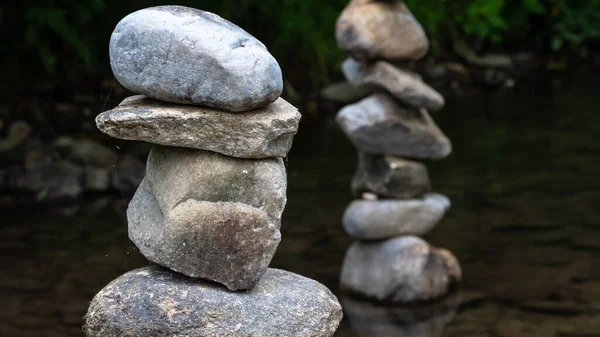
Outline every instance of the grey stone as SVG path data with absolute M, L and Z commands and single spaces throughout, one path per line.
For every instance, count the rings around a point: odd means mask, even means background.
M 434 89 L 422 81 L 420 76 L 409 71 L 400 69 L 385 61 L 380 60 L 372 63 L 362 63 L 349 58 L 342 65 L 342 69 L 347 80 L 352 84 L 356 86 L 363 86 L 367 85 L 371 86 L 382 87 L 403 102 L 414 107 L 427 109 L 436 111 L 442 109 L 445 103 L 443 96 Z
M 238 337 L 328 337 L 333 335 L 342 317 L 341 307 L 335 296 L 324 286 L 317 282 L 283 270 L 269 269 L 255 288 L 245 292 L 230 292 L 216 284 L 188 278 L 159 267 L 146 267 L 126 273 L 109 284 L 95 296 L 85 317 L 84 331 L 88 337 L 126 336 L 131 337 L 160 337 L 164 336 L 217 337 L 225 336 Z
M 12 123 L 8 130 L 6 138 L 0 140 L 0 152 L 8 151 L 18 146 L 24 142 L 30 135 L 32 130 L 29 124 L 24 121 L 16 121 Z
M 81 140 L 77 140 L 67 137 L 60 137 L 55 143 L 55 144 L 63 156 L 68 160 L 81 165 L 86 165 L 98 167 L 112 167 L 117 163 L 118 157 L 117 153 L 105 146 L 91 140 L 85 139 Z
M 374 201 L 364 200 L 357 200 L 351 203 L 344 213 L 343 220 L 344 229 L 351 237 L 362 240 L 385 239 L 401 235 L 423 235 L 431 231 L 442 218 L 451 205 L 448 198 L 439 194 L 431 193 L 425 195 L 422 199 L 400 200 L 378 200 Z
M 343 291 L 357 294 L 384 302 L 405 303 L 434 300 L 447 294 L 453 285 L 461 280 L 461 269 L 455 257 L 447 250 L 434 248 L 420 238 L 411 236 L 404 236 L 380 242 L 355 242 L 347 251 L 342 268 L 341 277 L 341 287 Z
M 86 166 L 84 169 L 84 186 L 86 190 L 102 192 L 100 191 L 106 191 L 110 188 L 111 184 L 111 180 L 110 173 L 108 169 L 100 167 Z
M 191 277 L 208 279 L 222 284 L 231 290 L 249 289 L 254 287 L 267 269 L 281 239 L 278 224 L 265 212 L 242 203 L 228 202 L 209 202 L 190 198 L 183 200 L 172 208 L 162 209 L 145 179 L 134 196 L 127 209 L 127 214 L 130 238 L 139 249 L 142 254 L 151 261 Z
M 264 108 L 241 114 L 194 106 L 185 106 L 161 102 L 139 95 L 125 99 L 117 108 L 101 113 L 96 119 L 97 127 L 103 132 L 115 138 L 144 141 L 164 145 L 191 148 L 216 152 L 234 157 L 249 158 L 284 157 L 290 150 L 293 138 L 297 131 L 301 115 L 296 108 L 281 98 Z
M 339 47 L 351 57 L 358 60 L 383 59 L 393 60 L 420 59 L 428 52 L 429 42 L 422 27 L 403 2 L 399 0 L 385 1 L 375 1 L 353 0 L 342 12 L 336 23 L 336 37 Z
M 52 202 L 57 201 L 72 200 L 78 198 L 83 192 L 82 184 L 83 178 L 83 171 L 80 167 L 65 161 L 59 161 L 59 162 L 40 165 L 19 174 L 12 178 L 13 181 L 9 181 L 9 188 L 34 193 L 39 201 Z
M 215 14 L 182 6 L 159 6 L 140 10 L 128 15 L 119 22 L 111 36 L 109 52 L 112 70 L 118 81 L 128 90 L 160 100 L 184 104 L 197 104 L 230 111 L 248 111 L 274 102 L 282 93 L 283 83 L 281 70 L 277 62 L 262 43 L 242 29 Z
M 322 90 L 320 94 L 324 98 L 331 101 L 347 104 L 354 103 L 372 94 L 372 90 L 369 88 L 361 86 L 355 86 L 345 81 L 329 85 Z
M 386 93 L 379 93 L 368 97 L 355 104 L 346 106 L 338 112 L 336 119 L 338 123 L 359 151 L 375 154 L 384 154 L 405 157 L 439 159 L 448 156 L 452 150 L 452 146 L 449 140 L 438 127 L 425 109 L 416 110 L 403 106 Z
M 373 155 L 365 153 L 359 153 L 359 157 L 358 168 L 352 182 L 352 190 L 355 196 L 359 197 L 365 193 L 369 192 L 383 198 L 406 199 L 421 197 L 426 193 L 431 191 L 431 186 L 426 166 L 420 163 L 390 156 L 377 155 Z
M 243 203 L 265 212 L 279 224 L 286 202 L 287 177 L 283 160 L 279 158 L 256 159 L 252 160 L 234 158 L 207 151 L 200 151 L 181 148 L 175 148 L 156 145 L 152 149 L 148 158 L 146 175 L 150 186 L 162 210 L 166 212 L 188 199 L 213 202 L 224 202 Z

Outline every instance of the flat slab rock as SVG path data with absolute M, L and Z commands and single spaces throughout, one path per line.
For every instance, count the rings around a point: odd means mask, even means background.
M 386 239 L 402 235 L 423 235 L 431 231 L 439 222 L 450 207 L 450 200 L 441 194 L 429 193 L 420 199 L 400 200 L 387 199 L 381 200 L 357 200 L 352 202 L 346 210 L 343 217 L 343 226 L 348 235 L 356 239 L 365 240 Z
M 403 2 L 399 0 L 383 1 L 361 0 L 354 0 L 343 10 L 336 24 L 336 37 L 338 45 L 349 56 L 357 60 L 364 61 L 374 59 L 402 60 L 411 59 L 420 59 L 428 52 L 429 42 L 422 27 Z
M 176 147 L 183 147 L 211 151 L 239 158 L 252 158 L 285 157 L 290 150 L 301 116 L 296 108 L 281 98 L 265 107 L 241 114 L 204 107 L 174 104 L 158 101 L 142 95 L 128 97 L 116 108 L 102 113 L 95 118 L 98 129 L 112 137 L 130 140 L 135 140 Z
M 370 63 L 357 62 L 349 57 L 342 65 L 343 72 L 347 80 L 352 84 L 356 86 L 362 86 L 369 85 L 383 88 L 406 104 L 419 108 L 424 108 L 435 111 L 439 110 L 444 107 L 445 102 L 443 96 L 424 82 L 419 75 L 413 73 L 396 67 L 385 61 L 381 60 Z
M 194 278 L 202 278 L 221 283 L 231 290 L 249 289 L 255 286 L 267 269 L 281 239 L 280 231 L 281 217 L 286 201 L 286 174 L 282 158 L 254 160 L 236 159 L 211 152 L 156 146 L 151 151 L 148 161 L 146 177 L 135 194 L 127 209 L 129 236 L 144 256 L 153 262 Z
M 254 289 L 244 292 L 231 292 L 213 283 L 192 279 L 159 267 L 146 267 L 126 273 L 109 284 L 95 296 L 85 317 L 84 331 L 88 337 L 155 337 L 172 336 L 205 337 L 237 336 L 244 337 L 328 337 L 333 335 L 342 317 L 341 307 L 335 296 L 322 284 L 304 277 L 278 269 L 269 269 Z
M 431 186 L 427 168 L 424 164 L 395 157 L 380 155 L 373 155 L 361 152 L 359 155 L 358 168 L 355 174 L 351 185 L 353 193 L 356 197 L 360 197 L 365 193 L 372 193 L 382 198 L 405 199 L 418 198 L 431 191 Z
M 420 238 L 412 236 L 404 236 L 385 241 L 375 242 L 356 242 L 352 244 L 346 253 L 341 272 L 341 289 L 347 293 L 356 294 L 383 302 L 396 303 L 408 303 L 435 300 L 447 294 L 453 285 L 461 281 L 462 273 L 458 262 L 452 253 L 444 249 L 436 249 Z
M 411 158 L 434 159 L 440 159 L 449 155 L 452 150 L 451 142 L 438 127 L 425 109 L 413 109 L 402 105 L 387 93 L 378 93 L 364 99 L 355 104 L 349 105 L 340 110 L 336 117 L 336 121 L 359 151 L 375 154 L 381 154 Z
M 203 105 L 230 111 L 248 111 L 274 102 L 281 94 L 283 87 L 282 72 L 277 62 L 262 43 L 241 28 L 215 14 L 182 6 L 159 6 L 140 10 L 128 15 L 118 23 L 110 39 L 109 53 L 112 70 L 118 81 L 127 89 L 156 99 L 175 103 Z

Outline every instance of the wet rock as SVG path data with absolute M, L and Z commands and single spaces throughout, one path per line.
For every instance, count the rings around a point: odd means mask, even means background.
M 128 206 L 127 213 L 130 238 L 139 249 L 142 254 L 151 261 L 192 277 L 208 279 L 225 285 L 231 290 L 250 289 L 256 284 L 267 269 L 281 239 L 279 224 L 264 211 L 242 203 L 230 202 L 211 202 L 189 198 L 183 199 L 173 207 L 161 208 L 158 200 L 145 179 Z
M 379 200 L 373 201 L 359 200 L 352 202 L 345 212 L 343 218 L 343 227 L 351 237 L 363 240 L 384 239 L 402 235 L 423 235 L 431 231 L 442 218 L 451 205 L 448 198 L 439 194 L 431 193 L 426 195 L 422 199 L 400 200 Z
M 145 175 L 146 165 L 140 160 L 128 154 L 124 154 L 119 160 L 117 165 L 112 172 L 111 185 L 115 190 L 125 193 L 129 193 L 134 192 L 141 182 Z
M 64 157 L 68 160 L 78 164 L 99 167 L 111 167 L 117 163 L 118 155 L 113 151 L 105 146 L 90 140 L 77 140 L 67 137 L 61 137 L 55 141 L 55 144 Z
M 342 69 L 347 80 L 354 85 L 358 86 L 363 85 L 382 87 L 403 102 L 414 107 L 427 109 L 436 111 L 442 109 L 445 103 L 444 98 L 434 89 L 422 81 L 420 76 L 409 71 L 400 69 L 385 61 L 380 60 L 373 63 L 362 63 L 349 58 L 342 64 Z
M 83 191 L 82 185 L 83 177 L 83 171 L 80 167 L 65 161 L 64 161 L 37 166 L 14 177 L 10 187 L 13 189 L 25 191 L 35 194 L 38 200 L 50 202 L 55 201 L 71 200 L 80 196 Z
M 380 242 L 356 242 L 348 249 L 344 261 L 341 274 L 341 287 L 344 292 L 354 293 L 384 302 L 399 302 L 406 303 L 410 302 L 434 300 L 447 294 L 453 284 L 461 280 L 461 270 L 455 257 L 447 250 L 434 248 L 420 238 L 409 236 L 404 236 Z
M 159 6 L 139 10 L 127 16 L 119 22 L 111 37 L 110 44 L 110 57 L 112 70 L 118 81 L 128 90 L 160 100 L 177 103 L 203 105 L 230 111 L 246 111 L 261 107 L 273 102 L 279 97 L 283 89 L 282 73 L 278 64 L 262 43 L 242 29 L 215 14 L 181 6 Z
M 436 302 L 430 305 L 412 307 L 386 306 L 347 296 L 341 296 L 341 302 L 351 327 L 358 337 L 441 337 L 446 326 L 454 318 L 458 305 L 459 296 L 451 296 L 440 303 Z
M 352 190 L 355 196 L 359 197 L 367 192 L 372 193 L 384 198 L 405 199 L 420 197 L 431 190 L 430 182 L 426 166 L 420 163 L 393 157 L 391 156 L 373 155 L 365 153 L 359 153 L 358 169 L 352 182 Z
M 21 144 L 28 138 L 31 133 L 32 129 L 26 122 L 22 121 L 14 121 L 9 128 L 6 138 L 0 140 L 0 152 L 7 151 L 13 149 Z
M 438 127 L 425 109 L 415 110 L 401 105 L 388 94 L 380 93 L 366 98 L 355 104 L 347 106 L 338 112 L 336 119 L 338 123 L 352 142 L 360 151 L 375 154 L 384 154 L 405 157 L 439 159 L 448 156 L 451 152 L 452 146 L 449 140 Z
M 116 109 L 101 113 L 96 119 L 98 128 L 103 132 L 116 138 L 145 141 L 158 144 L 212 151 L 239 158 L 285 157 L 289 151 L 301 116 L 296 108 L 280 98 L 274 103 L 263 108 L 242 114 L 237 114 L 208 108 L 193 106 L 185 106 L 160 102 L 141 95 L 126 98 Z
M 339 47 L 351 57 L 357 60 L 384 59 L 392 60 L 421 59 L 427 52 L 430 45 L 422 27 L 402 1 L 353 1 L 342 12 L 336 23 L 336 37 Z
M 147 267 L 129 272 L 110 283 L 95 296 L 86 315 L 85 332 L 88 337 L 125 336 L 136 337 L 180 336 L 198 337 L 237 336 L 252 336 L 273 337 L 278 336 L 311 337 L 332 336 L 342 317 L 342 310 L 335 296 L 324 286 L 317 282 L 286 271 L 270 269 L 254 288 L 246 292 L 234 293 L 212 283 L 191 279 L 158 267 Z
M 276 221 L 278 227 L 286 201 L 287 176 L 282 158 L 275 158 L 248 160 L 229 157 L 211 152 L 161 146 L 157 145 L 153 147 L 148 158 L 147 175 L 149 184 L 162 210 L 167 212 L 188 199 L 194 199 L 199 201 L 243 203 L 265 212 Z
M 99 192 L 106 191 L 110 188 L 111 182 L 110 172 L 107 168 L 88 166 L 84 167 L 84 186 L 86 190 Z

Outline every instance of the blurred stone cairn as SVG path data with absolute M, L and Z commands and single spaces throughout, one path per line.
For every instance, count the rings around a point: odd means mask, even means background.
M 358 169 L 352 182 L 352 193 L 361 199 L 352 202 L 346 210 L 343 219 L 343 225 L 347 233 L 357 240 L 346 253 L 341 275 L 341 290 L 384 302 L 402 303 L 429 301 L 445 296 L 454 284 L 461 280 L 461 270 L 457 260 L 448 250 L 435 248 L 419 237 L 432 230 L 450 207 L 450 199 L 432 191 L 426 166 L 414 159 L 441 159 L 451 154 L 451 143 L 429 115 L 428 110 L 440 110 L 444 105 L 444 98 L 415 74 L 390 63 L 420 59 L 428 52 L 429 42 L 421 26 L 402 1 L 352 0 L 337 20 L 336 33 L 338 44 L 349 56 L 342 66 L 345 77 L 354 86 L 368 86 L 374 94 L 339 111 L 336 120 L 358 151 Z
M 127 98 L 115 109 L 101 113 L 96 120 L 99 130 L 113 137 L 155 143 L 148 158 L 146 175 L 127 209 L 129 237 L 153 265 L 126 273 L 109 284 L 95 296 L 86 314 L 84 330 L 88 336 L 98 337 L 207 336 L 332 336 L 343 316 L 337 298 L 325 287 L 317 282 L 286 271 L 268 268 L 281 238 L 280 230 L 282 212 L 286 202 L 286 172 L 283 159 L 290 149 L 301 117 L 297 109 L 279 97 L 282 91 L 282 74 L 278 64 L 263 44 L 242 29 L 214 14 L 180 6 L 159 6 L 134 12 L 119 22 L 110 39 L 110 59 L 114 75 L 123 86 L 140 95 Z

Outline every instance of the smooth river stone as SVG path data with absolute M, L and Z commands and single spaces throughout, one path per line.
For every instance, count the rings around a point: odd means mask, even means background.
M 241 28 L 215 14 L 182 6 L 159 6 L 140 10 L 128 15 L 118 23 L 110 39 L 109 53 L 112 70 L 117 80 L 128 90 L 160 100 L 177 103 L 203 105 L 234 112 L 247 111 L 264 106 L 276 100 L 282 93 L 283 83 L 281 70 L 277 62 L 262 43 Z
M 191 337 L 278 337 L 283 336 L 306 337 L 328 337 L 333 335 L 342 317 L 342 309 L 336 297 L 323 285 L 315 281 L 283 270 L 269 269 L 254 289 L 244 292 L 230 292 L 216 284 L 188 278 L 157 266 L 138 269 L 124 274 L 103 288 L 94 298 L 85 317 L 84 331 L 88 337 L 111 337 L 115 336 L 142 337 L 182 336 Z
M 443 96 L 424 82 L 420 76 L 409 71 L 400 69 L 385 61 L 380 60 L 372 63 L 362 63 L 349 58 L 342 65 L 343 72 L 347 80 L 352 84 L 356 86 L 371 86 L 382 87 L 403 102 L 417 108 L 424 108 L 436 111 L 442 109 L 445 103 Z
M 285 157 L 291 148 L 294 135 L 296 134 L 301 115 L 296 108 L 281 98 L 266 107 L 241 114 L 203 107 L 166 103 L 140 95 L 127 98 L 118 106 L 97 116 L 96 123 L 100 130 L 112 137 L 123 139 L 143 141 L 169 146 L 191 148 L 216 152 L 237 158 L 252 158 Z
M 422 27 L 402 1 L 372 1 L 358 0 L 350 3 L 342 12 L 336 23 L 336 37 L 338 45 L 349 56 L 357 60 L 364 61 L 374 59 L 403 60 L 409 59 L 414 60 L 422 58 L 429 50 L 429 42 Z
M 430 193 L 425 195 L 422 199 L 400 200 L 387 199 L 383 200 L 357 200 L 352 202 L 346 210 L 343 217 L 343 225 L 346 232 L 355 239 L 366 240 L 386 239 L 402 235 L 423 235 L 431 231 L 439 222 L 450 207 L 450 202 L 448 198 L 440 194 Z
M 338 123 L 352 142 L 360 151 L 375 154 L 381 154 L 404 157 L 427 159 L 440 159 L 448 156 L 452 150 L 451 142 L 438 127 L 425 109 L 420 110 L 409 108 L 400 104 L 393 97 L 386 93 L 378 93 L 364 99 L 355 104 L 349 105 L 340 110 L 336 117 Z
M 385 241 L 373 242 L 356 242 L 352 244 L 346 253 L 341 272 L 341 287 L 342 291 L 359 295 L 387 303 L 408 303 L 434 300 L 444 296 L 448 293 L 454 284 L 460 282 L 462 273 L 458 262 L 452 253 L 444 249 L 436 249 L 420 238 L 411 236 L 404 236 Z
M 365 193 L 372 193 L 382 198 L 405 199 L 418 198 L 431 191 L 431 186 L 428 174 L 427 168 L 424 164 L 390 156 L 378 155 L 373 155 L 360 152 L 359 157 L 358 168 L 351 185 L 353 193 L 356 197 L 360 197 Z

